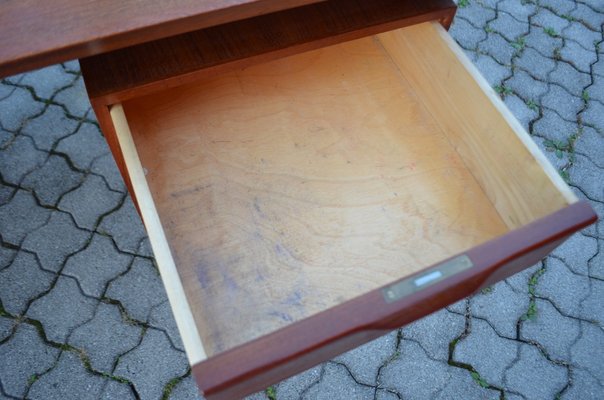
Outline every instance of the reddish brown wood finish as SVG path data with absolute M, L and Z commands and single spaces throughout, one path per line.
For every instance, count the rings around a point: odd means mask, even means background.
M 55 0 L 46 2 L 33 0 L 4 0 L 0 5 L 0 78 L 5 76 L 76 58 L 80 58 L 211 26 L 300 6 L 322 0 L 205 0 L 201 1 L 181 0 L 164 1 L 102 0 L 97 1 Z
M 455 4 L 450 0 L 428 0 L 420 2 L 393 0 L 331 0 L 323 2 L 212 27 L 83 59 L 80 61 L 89 96 L 105 104 L 112 104 L 159 90 L 184 84 L 208 75 L 318 48 L 430 20 L 440 20 L 447 28 L 455 12 Z
M 194 366 L 193 373 L 201 389 L 208 400 L 222 400 L 239 398 L 252 393 L 382 335 L 391 330 L 418 319 L 467 296 L 483 287 L 490 285 L 536 263 L 573 233 L 595 221 L 597 216 L 586 201 L 580 201 L 535 222 L 471 249 L 465 253 L 475 266 L 393 303 L 386 303 L 381 289 L 376 290 L 266 336 L 218 355 Z

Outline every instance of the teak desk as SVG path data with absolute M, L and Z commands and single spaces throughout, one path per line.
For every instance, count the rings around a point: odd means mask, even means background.
M 597 219 L 591 207 L 576 197 L 446 31 L 456 10 L 451 0 L 402 1 L 398 0 L 226 0 L 146 2 L 108 0 L 93 3 L 59 0 L 46 7 L 29 1 L 6 0 L 0 7 L 0 76 L 78 57 L 94 111 L 146 227 L 195 377 L 207 399 L 240 398 L 426 315 L 536 263 L 572 234 Z

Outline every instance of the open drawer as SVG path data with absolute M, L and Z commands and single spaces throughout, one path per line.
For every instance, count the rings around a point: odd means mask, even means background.
M 232 399 L 251 393 L 430 313 L 537 262 L 571 234 L 596 219 L 589 204 L 579 201 L 443 28 L 437 22 L 428 22 L 200 79 L 192 83 L 114 104 L 108 110 L 132 189 L 149 235 L 196 380 L 207 398 Z

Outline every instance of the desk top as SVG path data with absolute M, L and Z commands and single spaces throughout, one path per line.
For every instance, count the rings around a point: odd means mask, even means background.
M 98 54 L 117 49 L 190 31 L 317 2 L 321 0 L 159 0 L 54 0 L 50 2 L 41 2 L 34 0 L 5 0 L 0 3 L 0 78 L 51 64 Z

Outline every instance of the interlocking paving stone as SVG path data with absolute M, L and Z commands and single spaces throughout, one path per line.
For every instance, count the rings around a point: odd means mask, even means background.
M 481 2 L 470 1 L 466 7 L 460 7 L 457 11 L 457 15 L 471 21 L 475 26 L 484 27 L 487 23 L 487 22 L 496 18 L 496 11 L 492 8 L 482 6 Z
M 593 258 L 598 252 L 598 247 L 597 240 L 594 238 L 579 234 L 572 236 L 558 248 L 554 250 L 552 254 L 564 260 L 567 267 L 568 267 L 574 272 L 578 274 L 589 275 L 588 266 L 589 260 Z
M 60 65 L 53 65 L 51 66 L 28 72 L 19 83 L 33 88 L 38 97 L 44 99 L 50 99 L 54 93 L 61 89 L 71 85 L 75 79 L 74 75 L 66 73 Z
M 590 280 L 591 287 L 590 294 L 581 302 L 581 315 L 583 318 L 596 321 L 604 330 L 604 309 L 602 301 L 604 297 L 604 281 L 595 279 Z
M 101 400 L 137 400 L 129 384 L 125 383 L 118 382 L 113 380 L 110 380 L 103 389 L 101 394 L 99 398 Z
M 604 104 L 604 77 L 595 76 L 593 80 L 593 84 L 591 86 L 587 87 L 586 91 L 588 95 L 590 100 L 596 100 L 603 104 Z
M 562 316 L 548 301 L 536 299 L 537 315 L 532 319 L 528 319 L 522 322 L 519 336 L 523 339 L 541 344 L 549 356 L 555 360 L 570 361 L 570 346 L 576 341 L 580 334 L 580 325 L 579 320 Z
M 40 102 L 35 101 L 31 94 L 28 90 L 19 87 L 7 98 L 0 100 L 0 127 L 10 131 L 18 131 L 26 121 L 41 113 L 44 108 L 44 104 Z M 4 167 L 0 169 L 4 171 Z
M 59 208 L 70 213 L 74 218 L 79 227 L 91 230 L 95 228 L 101 217 L 118 206 L 124 195 L 120 193 L 109 190 L 103 179 L 97 175 L 89 174 L 81 185 L 75 190 L 64 195 L 59 204 Z
M 490 292 L 480 293 L 474 296 L 470 299 L 471 309 L 471 314 L 476 317 L 484 318 L 489 322 L 499 335 L 511 338 L 516 338 L 516 328 L 518 319 L 525 313 L 529 305 L 529 296 L 523 294 L 515 293 L 509 285 L 504 282 L 501 282 L 492 286 Z
M 531 31 L 524 37 L 525 45 L 534 51 L 546 57 L 552 57 L 556 49 L 561 49 L 564 43 L 562 38 L 559 36 L 553 36 L 547 33 L 543 27 L 532 26 Z
M 515 59 L 515 65 L 526 72 L 533 77 L 540 80 L 547 80 L 550 73 L 555 69 L 556 65 L 555 61 L 547 57 L 542 55 L 535 50 L 527 46 L 523 51 L 519 57 Z
M 584 49 L 581 45 L 576 42 L 567 40 L 560 52 L 562 58 L 570 63 L 574 66 L 581 72 L 590 73 L 590 66 L 597 61 L 597 55 L 592 51 Z
M 589 29 L 584 25 L 579 22 L 572 22 L 567 28 L 562 31 L 562 36 L 570 40 L 578 42 L 585 50 L 589 51 L 593 51 L 595 45 L 593 44 L 602 40 L 602 33 L 594 31 Z
M 336 358 L 335 361 L 345 364 L 357 382 L 363 383 L 369 385 L 375 385 L 377 375 L 379 368 L 396 352 L 397 336 L 397 330 L 366 344 L 348 352 Z
M 565 387 L 568 382 L 568 373 L 565 367 L 551 363 L 546 359 L 536 347 L 530 345 L 522 344 L 520 348 L 520 358 L 506 373 L 506 379 L 507 387 L 531 399 L 552 399 Z
M 536 14 L 532 18 L 532 23 L 538 26 L 545 28 L 551 28 L 557 34 L 559 34 L 566 28 L 570 25 L 569 21 L 553 13 L 546 8 L 539 8 Z
M 5 247 L 0 245 L 0 271 L 1 271 L 11 265 L 11 264 L 13 260 L 17 254 L 17 251 L 14 249 Z
M 576 399 L 585 400 L 600 400 L 604 391 L 604 386 L 588 372 L 582 369 L 577 368 L 573 368 L 571 373 L 572 379 L 572 383 L 569 389 L 562 394 L 561 399 L 566 400 L 572 400 Z
M 483 30 L 474 29 L 468 21 L 462 18 L 456 18 L 453 23 L 451 27 L 449 32 L 454 36 L 462 48 L 469 49 L 475 49 L 480 41 L 486 39 L 487 35 L 485 31 Z
M 411 339 L 420 343 L 421 347 L 426 351 L 431 358 L 437 359 L 446 362 L 448 359 L 449 353 L 448 344 L 462 333 L 465 327 L 465 318 L 461 315 L 452 313 L 446 310 L 440 310 L 403 328 L 402 335 L 405 339 Z
M 119 209 L 104 217 L 102 221 L 99 225 L 99 231 L 109 234 L 114 238 L 119 249 L 123 251 L 135 253 L 141 240 L 147 236 L 139 216 L 130 197 L 128 196 Z
M 557 114 L 553 112 L 549 112 L 533 124 L 533 132 L 538 135 L 550 140 L 561 142 L 565 144 L 570 136 L 578 131 L 578 127 L 576 123 L 570 122 L 565 120 Z
M 14 326 L 15 326 L 15 320 L 6 317 L 0 316 L 0 342 L 4 341 L 6 339 L 12 334 Z
M 479 51 L 491 56 L 500 64 L 509 65 L 515 53 L 515 49 L 508 43 L 504 37 L 497 33 L 489 32 L 487 38 L 483 41 L 479 43 L 478 47 Z
M 153 252 L 152 247 L 148 238 L 146 237 L 141 240 L 141 241 L 137 250 L 137 254 L 143 256 L 149 257 L 153 257 Z
M 77 168 L 84 170 L 89 170 L 92 163 L 95 159 L 109 152 L 109 148 L 98 127 L 90 123 L 83 123 L 76 133 L 60 140 L 55 151 L 66 154 Z
M 201 400 L 203 399 L 199 392 L 198 388 L 192 376 L 188 376 L 179 382 L 173 389 L 170 394 L 169 400 Z M 295 398 L 293 397 L 284 397 L 276 396 L 280 399 L 281 398 Z
M 5 392 L 11 396 L 20 397 L 24 396 L 32 376 L 45 372 L 54 365 L 60 351 L 58 349 L 48 346 L 43 342 L 35 328 L 28 324 L 20 324 L 11 338 L 0 346 L 0 379 Z
M 579 21 L 587 25 L 589 29 L 597 31 L 601 30 L 601 25 L 604 24 L 604 13 L 599 13 L 595 11 L 590 7 L 582 3 L 577 3 L 577 7 L 572 11 L 571 10 L 570 16 Z
M 94 234 L 91 241 L 86 248 L 69 258 L 66 263 L 62 273 L 76 278 L 85 294 L 96 297 L 101 297 L 108 282 L 125 272 L 132 261 L 132 256 L 121 253 L 116 250 L 111 239 L 102 235 Z
M 513 42 L 519 38 L 525 35 L 529 32 L 529 25 L 527 21 L 520 21 L 512 16 L 506 12 L 498 12 L 497 18 L 489 23 L 490 27 L 498 32 L 500 32 L 503 37 L 510 42 Z
M 90 103 L 85 90 L 83 79 L 80 77 L 74 82 L 72 86 L 58 92 L 52 100 L 64 106 L 70 115 L 77 118 L 81 118 L 86 116 L 90 109 Z
M 550 91 L 544 95 L 541 101 L 542 105 L 549 108 L 559 114 L 563 119 L 571 121 L 576 120 L 576 117 L 579 112 L 584 106 L 583 100 L 581 98 L 572 95 L 558 85 L 550 85 Z
M 125 192 L 126 190 L 125 186 L 113 157 L 109 152 L 95 159 L 90 168 L 91 171 L 104 177 L 108 185 L 112 190 Z
M 542 296 L 552 301 L 565 315 L 578 316 L 581 314 L 581 301 L 586 298 L 589 291 L 589 278 L 585 276 L 574 274 L 565 266 L 563 262 L 554 258 L 548 258 L 545 272 L 538 280 L 535 291 L 538 296 Z
M 504 101 L 508 108 L 527 131 L 529 130 L 529 123 L 534 120 L 538 118 L 539 114 L 537 110 L 529 108 L 523 100 L 517 96 L 513 95 L 506 95 Z
M 291 377 L 279 383 L 275 388 L 277 399 L 299 399 L 302 394 L 310 387 L 319 381 L 322 375 L 324 365 L 320 365 L 307 370 L 301 373 Z
M 548 91 L 548 85 L 541 81 L 535 79 L 525 72 L 521 70 L 516 70 L 511 78 L 506 81 L 506 86 L 513 90 L 513 92 L 527 101 L 532 100 L 538 104 L 540 97 Z
M 114 374 L 129 380 L 133 383 L 142 399 L 160 399 L 166 384 L 174 377 L 184 375 L 188 368 L 188 363 L 184 353 L 173 349 L 169 344 L 168 339 L 163 332 L 153 329 L 148 329 L 140 345 L 132 351 L 121 357 Z
M 504 372 L 516 359 L 518 348 L 518 342 L 500 337 L 487 322 L 477 319 L 472 319 L 470 334 L 458 342 L 455 347 L 453 355 L 454 361 L 472 365 L 479 374 L 483 378 L 490 384 L 500 387 L 504 386 Z
M 165 292 L 161 279 L 158 272 L 149 260 L 140 257 L 136 257 L 129 271 L 110 283 L 106 293 L 107 297 L 120 301 L 130 316 L 139 321 L 147 321 L 153 307 L 165 302 L 167 298 Z
M 98 398 L 105 383 L 106 379 L 92 374 L 86 370 L 80 358 L 74 352 L 64 351 L 61 355 L 57 364 L 51 371 L 43 375 L 33 383 L 28 394 L 28 399 L 37 400 L 64 400 L 69 399 L 88 400 L 86 399 L 94 400 Z
M 437 400 L 459 400 L 461 395 L 466 399 L 495 400 L 500 400 L 500 392 L 496 390 L 481 387 L 472 377 L 470 371 L 458 368 L 448 368 L 451 376 L 447 384 L 435 398 Z
M 61 196 L 77 187 L 81 182 L 84 175 L 71 169 L 65 159 L 59 156 L 51 155 L 42 166 L 27 175 L 22 182 L 22 187 L 33 190 L 41 204 L 47 206 L 55 206 Z
M 583 123 L 595 126 L 600 133 L 604 133 L 604 104 L 596 101 L 588 101 L 588 107 L 582 114 Z
M 572 11 L 576 6 L 574 1 L 570 0 L 539 0 L 539 4 L 550 9 L 555 9 L 558 14 L 562 15 L 566 15 Z
M 401 394 L 404 399 L 425 399 L 433 397 L 444 388 L 450 379 L 450 375 L 447 369 L 447 364 L 430 359 L 421 347 L 417 343 L 405 340 L 401 342 L 400 356 L 386 365 L 381 371 L 380 380 L 382 388 L 392 389 Z
M 28 233 L 41 227 L 46 224 L 50 217 L 51 211 L 47 209 L 37 206 L 35 200 L 31 194 L 23 190 L 18 190 L 13 197 L 10 202 L 0 207 L 0 230 L 3 240 L 16 245 L 21 243 Z
M 550 73 L 549 80 L 553 83 L 555 83 L 563 87 L 573 95 L 577 97 L 581 97 L 585 88 L 591 84 L 591 75 L 578 72 L 569 64 L 564 62 L 558 62 L 555 69 Z
M 0 158 L 0 169 L 2 177 L 6 182 L 19 185 L 26 174 L 42 165 L 48 156 L 47 153 L 35 149 L 32 139 L 26 136 L 21 135 L 17 135 L 13 141 L 5 148 L 2 151 Z M 0 104 L 0 109 L 3 107 Z
M 68 343 L 77 348 L 82 350 L 88 355 L 91 365 L 94 370 L 110 373 L 113 369 L 118 357 L 137 346 L 140 340 L 142 328 L 124 321 L 117 306 L 109 304 L 100 303 L 93 318 L 89 321 L 75 329 L 69 338 Z
M 524 2 L 520 2 L 517 0 L 500 0 L 497 4 L 497 9 L 508 13 L 518 20 L 523 21 L 528 21 L 529 16 L 533 15 L 537 9 L 537 5 L 528 1 Z
M 185 350 L 181 340 L 169 301 L 166 300 L 162 303 L 157 305 L 152 308 L 149 317 L 149 325 L 150 325 L 164 331 L 168 336 L 173 345 L 178 349 L 183 351 Z
M 30 232 L 24 240 L 22 245 L 24 249 L 32 251 L 37 254 L 43 268 L 53 271 L 59 271 L 63 265 L 67 256 L 83 248 L 91 234 L 76 227 L 69 215 L 63 212 L 58 211 L 54 211 L 45 225 Z
M 476 66 L 483 76 L 489 83 L 493 87 L 501 84 L 502 81 L 510 75 L 510 71 L 507 67 L 503 66 L 496 61 L 490 55 L 479 54 L 474 62 Z
M 7 186 L 3 184 L 0 181 L 0 206 L 4 205 L 10 201 L 14 195 L 17 189 L 13 187 Z
M 31 137 L 38 149 L 50 151 L 58 140 L 73 133 L 78 126 L 78 122 L 67 117 L 63 109 L 59 106 L 50 104 L 43 114 L 27 121 L 21 131 L 22 133 Z
M 301 399 L 316 400 L 348 399 L 353 400 L 359 400 L 372 398 L 374 390 L 369 387 L 361 385 L 357 385 L 344 366 L 332 363 L 328 363 L 325 367 L 325 370 L 321 380 L 304 393 Z
M 74 328 L 89 320 L 93 316 L 97 301 L 82 295 L 74 279 L 73 278 L 60 276 L 52 289 L 49 293 L 34 301 L 27 311 L 27 316 L 36 320 L 40 321 L 45 330 L 46 336 L 49 340 L 63 344 Z
M 597 176 L 599 169 L 595 163 L 589 158 L 582 155 L 576 155 L 575 165 L 571 173 L 572 184 L 581 188 L 581 189 L 589 198 L 599 202 L 604 202 L 604 185 L 599 181 L 592 178 Z
M 20 251 L 9 267 L 0 271 L 0 299 L 6 311 L 14 315 L 21 315 L 25 310 L 31 299 L 32 299 L 48 290 L 51 286 L 55 279 L 55 275 L 41 269 L 34 255 Z

